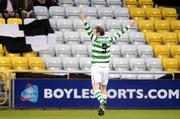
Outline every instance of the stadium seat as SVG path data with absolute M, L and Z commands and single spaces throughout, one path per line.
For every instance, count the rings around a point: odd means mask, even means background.
M 46 6 L 34 6 L 34 11 L 36 15 L 36 18 L 39 19 L 48 19 L 49 18 L 49 14 L 48 10 Z
M 4 45 L 0 44 L 0 56 L 3 56 L 4 55 L 4 51 L 3 46 Z
M 107 6 L 113 8 L 118 8 L 122 6 L 122 1 L 118 0 L 106 0 L 107 2 Z
M 69 7 L 74 6 L 74 0 L 59 0 L 59 5 L 63 7 L 68 7 L 71 6 Z
M 6 49 L 5 51 L 5 56 L 12 57 L 18 57 L 22 54 L 18 53 L 9 53 Z
M 131 18 L 135 20 L 142 20 L 146 19 L 146 16 L 144 8 L 140 8 L 132 7 L 134 8 L 129 8 Z
M 174 58 L 164 58 L 163 60 L 163 64 L 164 70 L 170 72 L 174 72 L 179 70 L 178 60 Z
M 82 20 L 78 19 L 74 19 L 73 22 L 73 26 L 75 31 L 84 31 L 85 30 L 84 27 Z
M 137 7 L 138 5 L 138 4 L 137 0 L 124 0 L 125 6 L 130 7 Z
M 112 45 L 111 48 L 111 57 L 120 57 L 121 56 L 120 49 L 119 45 Z
M 158 8 L 146 8 L 146 15 L 149 20 L 161 20 L 162 19 L 161 10 Z
M 170 22 L 171 28 L 171 30 L 174 32 L 180 33 L 180 20 L 173 20 Z
M 72 31 L 73 29 L 73 25 L 71 20 L 69 19 L 58 19 L 57 22 L 57 26 L 59 31 Z
M 154 25 L 153 20 L 138 20 L 138 26 L 140 31 L 145 32 L 153 32 L 154 30 Z
M 129 25 L 130 20 L 122 20 L 121 22 L 123 27 L 127 27 L 127 25 Z M 138 31 L 137 21 L 136 23 L 135 21 L 135 25 L 128 30 L 130 31 Z
M 161 60 L 158 58 L 147 58 L 146 60 L 146 64 L 148 71 L 156 72 L 157 71 L 163 71 L 162 64 L 161 65 Z
M 80 43 L 80 39 L 79 32 L 71 31 L 67 31 L 63 33 L 64 35 L 64 39 L 65 43 L 70 44 L 79 44 Z
M 96 19 L 91 19 L 90 18 L 89 23 L 91 26 L 93 30 L 96 26 L 99 26 L 105 29 L 106 29 L 105 26 L 104 20 Z
M 122 26 L 121 27 L 121 22 L 119 20 L 115 19 L 109 19 L 105 20 L 105 23 L 107 31 L 111 32 L 114 31 L 118 31 Z
M 39 52 L 39 56 L 42 57 L 46 57 L 44 58 L 49 57 L 54 57 L 55 56 L 55 52 L 53 47 L 48 47 L 47 49 L 41 50 Z
M 83 44 L 91 44 L 91 38 L 90 40 L 89 36 L 85 30 L 84 32 L 82 31 L 78 32 L 80 33 L 80 37 L 82 45 Z
M 88 44 L 87 46 L 89 57 L 92 55 L 92 44 Z
M 54 49 L 55 47 L 55 51 L 56 57 L 70 57 L 71 55 L 71 50 L 69 45 L 65 44 L 59 44 L 55 45 Z
M 89 7 L 90 5 L 90 1 L 88 0 L 74 0 L 76 6 L 81 7 Z
M 61 18 L 65 18 L 65 11 L 63 7 L 57 6 L 50 6 L 49 9 L 49 14 L 51 18 L 56 19 Z
M 177 45 L 178 43 L 178 41 L 177 34 L 173 32 L 163 32 L 162 34 L 161 32 L 163 44 L 168 45 Z
M 176 20 L 177 18 L 177 13 L 175 8 L 162 8 L 162 15 L 165 20 Z
M 148 44 L 152 46 L 157 45 L 161 45 L 162 43 L 161 34 L 156 32 L 147 32 L 146 34 L 145 32 L 146 41 Z
M 5 24 L 6 23 L 4 18 L 0 18 L 0 24 Z
M 80 69 L 83 71 L 91 71 L 91 58 L 85 57 L 80 57 L 79 60 Z
M 151 79 L 149 80 L 155 79 L 155 76 L 152 74 L 138 74 L 137 78 L 138 77 L 137 79 L 142 80 L 148 80 Z
M 28 60 L 29 65 L 30 69 L 30 70 L 37 71 L 45 70 L 45 62 L 43 58 L 39 57 L 29 57 Z
M 0 57 L 0 70 L 4 70 L 2 71 L 6 70 L 10 70 L 11 68 L 11 62 L 9 57 Z
M 145 40 L 144 33 L 140 32 L 129 32 L 129 35 L 130 43 L 136 45 L 140 45 L 145 44 Z
M 53 71 L 57 71 L 62 70 L 62 63 L 61 58 L 57 57 L 46 57 L 45 60 L 46 66 L 48 70 Z
M 109 7 L 101 7 L 97 9 L 98 15 L 100 19 L 113 19 L 114 18 L 113 9 Z
M 168 46 L 166 45 L 155 45 L 154 48 L 154 52 L 156 57 L 161 59 L 164 58 L 169 58 L 170 56 L 170 50 Z
M 8 18 L 7 20 L 7 24 L 22 24 L 22 19 L 20 18 Z
M 56 31 L 58 30 L 57 25 L 57 20 L 53 18 L 51 18 L 50 17 L 49 22 L 53 30 Z
M 138 52 L 138 56 L 141 58 L 152 58 L 153 56 L 153 50 L 151 46 L 149 45 L 138 45 L 137 48 Z
M 153 0 L 138 0 L 139 6 L 143 8 L 152 8 L 153 6 Z
M 79 19 L 79 15 L 81 10 L 79 7 L 67 7 L 65 8 L 66 16 L 68 19 Z
M 129 71 L 130 70 L 129 63 L 128 59 L 124 58 L 113 58 L 112 61 L 113 69 L 114 67 L 115 71 Z
M 137 56 L 137 50 L 135 45 L 121 45 L 120 47 L 122 56 L 126 58 L 136 58 Z
M 86 45 L 80 44 L 76 44 L 78 45 L 73 44 L 72 46 L 71 44 L 71 48 L 73 57 L 88 57 L 88 54 Z
M 34 57 L 38 56 L 37 52 L 31 51 L 33 52 L 30 52 L 22 53 L 23 58 L 24 57 L 28 57 L 26 58 L 30 57 Z
M 70 71 L 79 70 L 79 68 L 78 59 L 74 57 L 63 57 L 63 66 L 64 70 Z
M 155 20 L 154 23 L 155 28 L 156 32 L 169 32 L 170 30 L 170 25 L 168 21 L 169 20 Z
M 25 25 L 30 23 L 34 21 L 35 20 L 37 19 L 34 18 L 26 18 L 25 17 L 24 22 Z
M 106 0 L 91 0 L 91 6 L 94 7 L 98 8 L 101 7 L 106 7 Z
M 59 31 L 55 31 L 56 37 L 56 43 L 59 44 L 64 44 L 64 38 L 63 33 Z
M 119 45 L 126 45 L 130 44 L 129 38 L 129 34 L 128 33 L 124 33 L 126 34 L 123 34 L 120 38 L 113 42 L 116 44 Z M 114 35 L 113 32 L 112 35 Z
M 128 8 L 122 7 L 117 7 L 119 8 L 115 8 L 113 9 L 115 18 L 117 19 L 124 20 L 129 20 L 130 19 L 129 14 Z
M 131 71 L 146 71 L 146 67 L 144 59 L 140 58 L 130 58 L 129 61 Z
M 11 57 L 11 62 L 13 69 L 13 70 L 20 71 L 24 71 L 28 70 L 28 62 L 26 57 Z
M 86 16 L 87 19 L 97 19 L 98 16 L 96 8 L 90 7 L 83 7 L 82 10 Z
M 180 45 L 174 45 L 170 47 L 171 56 L 174 58 L 180 58 Z

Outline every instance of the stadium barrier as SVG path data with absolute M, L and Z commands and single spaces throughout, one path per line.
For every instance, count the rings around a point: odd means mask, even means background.
M 75 79 L 71 80 L 67 80 L 67 78 L 50 78 L 46 79 L 42 78 L 36 79 L 17 79 L 19 78 L 13 80 L 12 85 L 13 83 L 13 88 L 12 92 L 13 96 L 13 104 L 12 102 L 14 108 L 79 108 L 98 108 L 98 102 L 94 97 L 93 92 L 91 88 L 91 83 L 90 79 L 86 80 L 81 80 Z M 172 108 L 170 109 L 175 109 L 180 108 L 180 80 L 125 80 L 121 80 L 117 79 L 113 79 L 109 81 L 108 88 L 108 103 L 107 107 L 112 108 L 125 109 L 123 108 L 132 109 L 142 108 L 151 109 L 159 108 L 167 109 Z M 74 71 L 73 74 L 78 72 Z M 58 72 L 61 73 L 66 73 L 64 72 Z M 141 73 L 143 72 L 138 72 Z
M 9 79 L 5 73 L 0 71 L 0 108 L 10 108 L 11 106 L 11 97 L 10 99 L 11 95 L 11 87 L 10 84 L 11 86 L 10 81 Z

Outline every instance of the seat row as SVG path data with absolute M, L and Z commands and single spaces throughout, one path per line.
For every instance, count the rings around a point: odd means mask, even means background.
M 162 9 L 158 8 L 138 8 L 134 7 L 136 8 L 132 7 L 134 8 L 129 8 L 130 17 L 135 20 L 143 20 L 147 18 L 147 19 L 152 20 L 159 20 L 163 19 L 168 20 L 176 20 L 178 15 L 177 14 L 177 13 L 175 8 L 160 8 Z
M 153 0 L 124 0 L 124 2 L 125 6 L 130 7 L 138 7 L 147 8 L 151 8 L 155 5 L 154 4 Z
M 129 16 L 128 9 L 124 7 L 113 8 L 109 7 L 101 7 L 97 8 L 91 7 L 82 7 L 84 8 L 76 7 L 69 7 L 51 6 L 48 11 L 47 7 L 43 6 L 35 6 L 34 9 L 34 11 L 38 19 L 52 18 L 67 18 L 72 19 L 76 18 L 80 19 L 79 18 L 80 11 L 83 11 L 85 14 L 87 18 L 91 18 L 96 19 L 98 18 L 103 19 L 129 19 Z
M 138 20 L 138 26 L 139 30 L 143 32 L 148 32 L 146 31 L 151 32 L 155 32 L 153 31 L 160 32 L 168 32 L 172 31 L 173 32 L 179 32 L 180 30 L 180 20 L 174 20 L 170 21 L 166 20 L 153 20 L 155 21 L 151 20 Z

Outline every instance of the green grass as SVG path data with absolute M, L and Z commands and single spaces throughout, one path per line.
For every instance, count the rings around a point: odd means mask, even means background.
M 11 110 L 0 110 L 0 119 L 180 119 L 180 110 L 106 110 L 106 112 L 104 116 L 102 117 L 97 116 L 97 110 L 13 110 L 9 109 Z

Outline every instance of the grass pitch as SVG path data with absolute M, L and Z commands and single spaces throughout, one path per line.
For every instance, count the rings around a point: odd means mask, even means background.
M 106 110 L 106 111 L 105 115 L 100 117 L 100 116 L 97 115 L 97 110 L 13 110 L 9 109 L 11 110 L 0 110 L 0 119 L 180 119 L 180 110 Z

